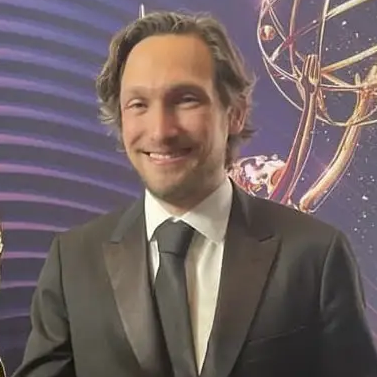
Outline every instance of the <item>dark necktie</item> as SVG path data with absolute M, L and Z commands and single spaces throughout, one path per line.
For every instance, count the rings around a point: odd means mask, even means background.
M 189 226 L 181 221 L 174 223 L 170 221 L 165 221 L 156 231 L 156 235 L 160 256 L 160 266 L 156 277 L 155 286 L 155 290 L 159 313 L 167 347 L 175 377 L 194 377 L 198 376 L 195 358 L 194 347 L 187 293 L 185 269 L 185 257 L 193 235 L 194 230 Z

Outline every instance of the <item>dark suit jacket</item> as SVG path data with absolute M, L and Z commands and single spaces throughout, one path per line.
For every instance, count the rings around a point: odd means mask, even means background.
M 201 377 L 283 377 L 377 377 L 377 361 L 376 354 L 363 314 L 364 307 L 362 290 L 357 267 L 347 240 L 340 232 L 313 218 L 269 201 L 250 197 L 236 189 L 226 238 L 219 296 L 214 323 Z M 31 314 L 32 328 L 23 363 L 14 377 L 170 377 L 169 364 L 156 317 L 150 289 L 143 205 L 141 200 L 129 210 L 106 215 L 78 228 L 56 237 L 46 261 L 33 300 Z

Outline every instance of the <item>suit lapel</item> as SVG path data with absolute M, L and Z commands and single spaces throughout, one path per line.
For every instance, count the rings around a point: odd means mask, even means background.
M 258 307 L 266 282 L 278 248 L 278 241 L 268 229 L 267 224 L 258 222 L 260 216 L 264 216 L 253 206 L 254 200 L 234 187 L 233 203 L 226 237 L 218 299 L 213 326 L 203 367 L 201 377 L 224 377 L 229 375 L 239 354 Z
M 104 245 L 104 259 L 111 283 L 116 304 L 125 332 L 137 359 L 143 371 L 143 375 L 164 376 L 164 358 L 159 329 L 152 298 L 149 269 L 149 260 L 147 256 L 147 246 L 145 228 L 145 222 L 143 206 L 143 200 L 139 200 L 131 210 L 127 211 L 119 223 L 109 243 Z

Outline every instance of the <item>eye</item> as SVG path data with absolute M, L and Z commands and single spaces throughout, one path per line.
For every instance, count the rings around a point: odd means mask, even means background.
M 175 102 L 178 105 L 185 108 L 189 108 L 194 107 L 198 105 L 200 101 L 199 101 L 198 97 L 195 96 L 191 94 L 186 94 L 178 97 L 177 98 Z
M 190 102 L 197 101 L 197 98 L 195 96 L 191 95 L 183 95 L 182 98 L 182 102 Z
M 133 100 L 128 103 L 127 108 L 137 108 L 135 109 L 144 108 L 146 106 L 145 102 L 144 102 L 140 100 Z
M 147 106 L 147 105 L 146 101 L 139 99 L 133 99 L 126 103 L 125 107 L 124 105 L 124 110 L 129 111 L 140 113 L 146 110 Z

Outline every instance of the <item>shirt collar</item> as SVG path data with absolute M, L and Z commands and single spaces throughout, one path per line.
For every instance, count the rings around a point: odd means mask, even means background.
M 154 232 L 158 226 L 168 219 L 181 220 L 193 227 L 197 231 L 212 241 L 219 243 L 224 239 L 228 223 L 232 200 L 232 193 L 233 189 L 230 181 L 227 177 L 222 184 L 210 195 L 190 211 L 178 218 L 170 214 L 148 190 L 146 190 L 145 203 L 146 228 L 148 241 L 152 239 Z

